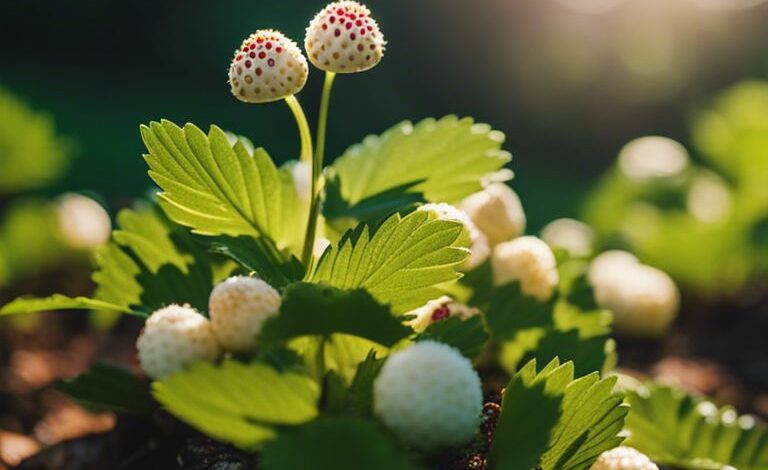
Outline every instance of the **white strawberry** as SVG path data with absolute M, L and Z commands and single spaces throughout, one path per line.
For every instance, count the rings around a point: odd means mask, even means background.
M 624 446 L 620 446 L 602 453 L 593 465 L 590 470 L 658 470 L 658 466 L 653 462 L 644 454 L 631 447 Z
M 229 351 L 247 351 L 254 348 L 257 343 L 257 336 L 261 329 L 265 320 L 271 316 L 277 314 L 281 304 L 281 298 L 278 292 L 263 280 L 242 276 L 236 276 L 223 281 L 214 288 L 209 299 L 209 311 L 214 333 L 224 348 Z
M 374 383 L 374 410 L 386 426 L 408 445 L 425 450 L 464 444 L 474 436 L 480 423 L 482 404 L 482 392 L 480 379 L 469 361 L 456 349 L 444 344 L 432 341 L 421 341 L 410 347 L 392 354 L 386 361 Z
M 193 362 L 201 360 L 213 361 L 220 355 L 221 349 L 213 333 L 210 321 L 202 315 L 187 305 L 171 305 L 154 312 L 147 320 L 144 329 L 137 341 L 138 354 L 140 363 L 145 372 L 152 378 L 159 379 L 179 370 Z
M 548 245 L 536 237 L 530 236 L 524 236 L 500 244 L 495 248 L 491 259 L 494 282 L 497 286 L 506 284 L 515 281 L 519 281 L 523 293 L 536 298 L 542 302 L 548 301 L 552 296 L 559 281 L 556 258 Z
M 314 17 L 306 31 L 305 46 L 310 61 L 321 70 L 338 73 L 350 73 L 363 71 L 371 68 L 377 64 L 383 56 L 386 43 L 375 20 L 371 16 L 368 8 L 354 1 L 340 1 L 329 4 Z
M 526 217 L 518 195 L 507 185 L 503 183 L 492 183 L 481 191 L 468 196 L 456 206 L 467 213 L 479 230 L 484 233 L 492 247 L 524 234 L 526 223 Z
M 243 41 L 240 49 L 236 50 L 229 71 L 229 81 L 233 95 L 239 100 L 250 103 L 264 103 L 278 100 L 297 93 L 304 87 L 308 73 L 307 61 L 296 43 L 277 31 L 271 30 L 258 30 Z

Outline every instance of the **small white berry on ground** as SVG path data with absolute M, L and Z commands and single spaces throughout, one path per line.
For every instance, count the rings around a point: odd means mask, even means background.
M 431 212 L 441 219 L 460 223 L 465 227 L 466 234 L 469 238 L 471 256 L 459 266 L 459 270 L 466 271 L 473 269 L 483 263 L 490 256 L 490 247 L 485 236 L 475 225 L 470 217 L 463 211 L 449 204 L 443 203 L 428 203 L 419 207 L 418 210 Z
M 202 360 L 213 361 L 220 355 L 221 349 L 213 333 L 210 321 L 189 306 L 171 305 L 154 312 L 147 320 L 144 329 L 136 342 L 140 364 L 149 377 L 160 379 L 183 368 L 190 363 Z
M 553 249 L 557 248 L 565 250 L 572 256 L 581 257 L 586 257 L 592 255 L 596 237 L 594 230 L 588 225 L 575 219 L 565 218 L 560 218 L 551 222 L 544 227 L 541 232 L 541 239 L 545 241 Z
M 653 462 L 644 454 L 631 447 L 622 446 L 603 452 L 596 462 L 592 465 L 591 470 L 658 470 L 658 466 Z
M 236 276 L 223 281 L 214 288 L 209 299 L 209 312 L 214 332 L 221 345 L 228 351 L 239 352 L 251 350 L 257 345 L 257 337 L 266 319 L 277 314 L 281 304 L 281 298 L 278 291 L 262 280 L 255 278 L 243 276 Z
M 418 449 L 431 450 L 445 446 L 454 446 L 466 443 L 476 434 L 480 422 L 482 406 L 482 393 L 480 379 L 469 361 L 457 350 L 447 345 L 431 341 L 422 341 L 404 350 L 392 354 L 386 361 L 374 384 L 374 410 L 386 426 L 406 444 Z
M 352 73 L 367 70 L 378 64 L 383 56 L 386 42 L 368 8 L 354 1 L 340 1 L 329 4 L 314 17 L 306 31 L 305 46 L 310 61 L 321 70 L 338 73 Z
M 408 323 L 416 332 L 423 332 L 427 327 L 436 322 L 452 317 L 457 316 L 464 321 L 478 314 L 479 310 L 456 301 L 447 295 L 442 297 L 428 301 L 425 305 L 406 313 L 412 315 L 416 317 Z
M 492 183 L 481 191 L 469 196 L 459 203 L 458 207 L 468 214 L 480 231 L 484 233 L 491 247 L 520 236 L 525 232 L 526 218 L 522 205 L 518 196 L 510 187 L 503 183 Z
M 610 275 L 606 273 L 591 277 L 596 301 L 601 307 L 611 310 L 614 315 L 613 327 L 616 333 L 622 336 L 649 339 L 657 338 L 667 333 L 678 313 L 680 301 L 680 294 L 673 280 L 661 270 L 638 263 L 619 263 L 611 268 Z
M 500 286 L 515 281 L 520 282 L 522 292 L 543 302 L 549 301 L 559 281 L 556 258 L 548 245 L 538 238 L 531 236 L 525 236 L 497 245 L 493 253 L 491 262 L 493 272 L 494 284 Z
M 297 93 L 304 87 L 308 73 L 307 62 L 297 44 L 276 30 L 258 30 L 249 36 L 235 52 L 229 71 L 229 81 L 232 93 L 239 100 L 250 103 L 264 103 L 278 100 Z

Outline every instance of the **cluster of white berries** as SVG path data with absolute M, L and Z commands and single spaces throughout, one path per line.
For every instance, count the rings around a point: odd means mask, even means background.
M 559 282 L 559 276 L 556 259 L 550 247 L 540 239 L 532 236 L 524 236 L 499 244 L 495 249 L 491 260 L 495 285 L 503 285 L 515 281 L 519 282 L 523 293 L 544 302 L 548 301 L 552 296 Z
M 378 64 L 383 56 L 386 42 L 377 24 L 367 7 L 356 2 L 345 0 L 329 4 L 314 17 L 306 31 L 305 46 L 311 62 L 321 70 L 336 73 L 350 73 L 364 71 Z M 243 41 L 240 48 L 235 51 L 229 70 L 229 81 L 233 95 L 239 100 L 250 103 L 262 103 L 279 100 L 298 93 L 305 85 L 308 73 L 307 60 L 296 43 L 277 30 L 262 29 L 255 32 Z
M 591 470 L 658 470 L 658 466 L 644 454 L 631 447 L 621 446 L 602 453 L 596 462 L 592 465 Z
M 436 322 L 452 317 L 456 316 L 463 320 L 468 319 L 479 314 L 479 310 L 468 306 L 455 300 L 448 296 L 444 296 L 429 301 L 423 306 L 409 312 L 406 314 L 416 316 L 408 324 L 417 332 L 423 332 L 427 327 Z
M 461 223 L 464 227 L 470 246 L 470 257 L 458 268 L 461 270 L 471 270 L 483 263 L 488 257 L 490 253 L 490 247 L 486 237 L 475 225 L 471 218 L 464 212 L 449 204 L 443 203 L 429 203 L 421 206 L 417 210 L 431 212 L 441 219 Z
M 209 301 L 210 320 L 189 306 L 172 305 L 156 311 L 149 317 L 137 342 L 138 356 L 143 369 L 152 378 L 159 379 L 179 370 L 192 362 L 216 360 L 223 351 L 236 352 L 248 351 L 256 346 L 257 336 L 267 318 L 278 313 L 282 299 L 277 291 L 262 280 L 243 276 L 236 276 L 228 279 L 216 286 L 212 292 Z
M 464 444 L 474 436 L 480 424 L 482 405 L 481 381 L 468 359 L 457 350 L 447 345 L 431 341 L 423 341 L 391 355 L 386 361 L 374 383 L 374 410 L 386 426 L 406 444 L 415 448 L 427 450 Z
M 634 255 L 620 250 L 613 250 L 602 253 L 594 259 L 588 272 L 589 280 L 593 287 L 596 301 L 601 306 L 614 312 L 614 329 L 618 334 L 631 337 L 652 339 L 661 336 L 667 332 L 674 321 L 678 312 L 680 300 L 679 291 L 673 280 L 663 271 L 640 263 Z

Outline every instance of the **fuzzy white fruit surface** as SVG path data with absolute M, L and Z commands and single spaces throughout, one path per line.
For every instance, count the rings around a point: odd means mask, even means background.
M 99 203 L 92 199 L 79 194 L 69 193 L 60 197 L 57 203 L 57 216 L 60 233 L 67 244 L 73 248 L 85 250 L 92 250 L 104 244 L 109 240 L 111 232 L 111 223 L 109 215 Z
M 598 282 L 593 283 L 595 298 L 599 305 L 612 311 L 614 315 L 613 328 L 621 336 L 649 339 L 657 338 L 667 333 L 678 313 L 680 301 L 679 291 L 673 280 L 661 270 L 639 263 L 614 266 L 611 276 L 603 275 Z
M 425 305 L 406 313 L 412 315 L 416 317 L 408 323 L 416 332 L 423 332 L 427 327 L 436 322 L 445 319 L 456 316 L 463 320 L 468 319 L 479 314 L 479 310 L 456 301 L 447 295 L 442 297 L 428 301 Z
M 341 1 L 329 4 L 315 15 L 306 31 L 305 46 L 310 61 L 321 70 L 338 73 L 352 73 L 367 70 L 378 64 L 383 56 L 386 43 L 376 21 L 372 18 L 369 9 L 363 5 L 353 1 Z
M 262 103 L 275 101 L 296 93 L 304 87 L 308 74 L 308 64 L 297 44 L 276 30 L 258 30 L 243 41 L 240 49 L 236 50 L 229 71 L 229 81 L 232 93 L 239 100 L 250 103 Z
M 515 281 L 520 282 L 522 292 L 543 302 L 548 301 L 552 296 L 559 282 L 559 276 L 556 259 L 550 247 L 543 241 L 536 237 L 530 236 L 524 236 L 498 245 L 494 250 L 491 261 L 492 265 L 494 284 L 500 286 Z
M 469 196 L 459 203 L 458 207 L 469 215 L 475 225 L 486 237 L 491 247 L 520 236 L 524 233 L 526 224 L 526 217 L 518 195 L 507 185 L 503 183 L 492 183 L 481 191 Z
M 658 470 L 658 466 L 645 455 L 631 447 L 622 446 L 603 452 L 591 468 L 591 470 Z
M 477 228 L 470 217 L 463 211 L 452 205 L 445 203 L 428 203 L 419 207 L 418 210 L 431 212 L 441 219 L 460 223 L 463 225 L 470 242 L 470 257 L 459 266 L 459 270 L 464 271 L 468 271 L 473 269 L 483 263 L 489 256 L 491 250 L 487 239 L 483 233 Z
M 588 272 L 588 278 L 591 284 L 596 287 L 604 281 L 608 281 L 627 266 L 639 265 L 640 263 L 636 256 L 629 252 L 621 250 L 608 250 L 595 257 L 590 264 Z
M 200 360 L 214 361 L 220 355 L 221 349 L 215 337 L 209 320 L 189 306 L 171 305 L 154 312 L 147 320 L 144 329 L 136 342 L 140 364 L 149 377 L 160 379 L 172 373 L 182 369 L 187 365 Z
M 244 276 L 236 276 L 223 281 L 214 288 L 209 299 L 209 312 L 214 332 L 221 345 L 228 351 L 239 352 L 251 350 L 257 345 L 257 337 L 266 319 L 277 314 L 281 304 L 281 298 L 279 292 L 262 280 Z
M 374 384 L 374 410 L 387 427 L 391 430 L 406 444 L 419 449 L 430 450 L 445 446 L 454 446 L 466 443 L 474 436 L 480 423 L 482 404 L 482 393 L 480 379 L 469 361 L 457 350 L 447 345 L 431 341 L 422 341 L 404 350 L 394 353 L 388 358 Z
M 548 224 L 541 230 L 540 237 L 553 249 L 557 248 L 566 250 L 570 255 L 578 257 L 584 257 L 592 255 L 596 239 L 596 235 L 593 229 L 588 225 L 580 221 L 569 218 L 561 218 L 553 221 Z

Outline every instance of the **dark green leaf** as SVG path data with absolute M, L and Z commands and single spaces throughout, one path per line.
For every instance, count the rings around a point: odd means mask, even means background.
M 334 418 L 322 418 L 298 429 L 281 432 L 277 439 L 266 446 L 261 456 L 261 464 L 265 470 L 302 470 L 310 468 L 316 470 L 418 470 L 418 466 L 409 461 L 405 453 L 397 448 L 388 435 L 379 430 L 374 422 L 348 417 L 336 417 Z
M 447 344 L 459 350 L 466 356 L 470 358 L 475 358 L 482 352 L 489 338 L 480 315 L 477 315 L 463 321 L 459 316 L 454 316 L 443 320 L 435 322 L 428 326 L 426 330 L 417 337 L 417 341 L 426 340 L 432 340 Z
M 526 295 L 522 293 L 519 283 L 515 282 L 496 289 L 492 294 L 488 308 L 484 313 L 489 332 L 492 338 L 499 341 L 514 339 L 517 334 L 524 330 L 537 327 L 547 327 L 553 324 L 553 302 L 542 303 L 537 299 Z
M 283 293 L 283 299 L 279 315 L 270 318 L 265 324 L 260 335 L 260 341 L 266 345 L 284 342 L 297 337 L 314 335 L 325 336 L 340 333 L 358 336 L 390 347 L 413 332 L 392 315 L 388 307 L 380 304 L 368 293 L 362 289 L 347 291 L 322 285 L 300 282 L 288 286 Z
M 299 280 L 304 276 L 304 269 L 300 261 L 290 253 L 279 252 L 269 239 L 244 236 L 236 237 L 221 236 L 208 238 L 202 242 L 208 243 L 212 252 L 224 255 L 232 259 L 248 270 L 254 272 L 262 279 L 275 288 L 280 288 Z
M 82 405 L 93 411 L 108 411 L 141 414 L 149 413 L 152 408 L 148 387 L 129 371 L 119 367 L 105 364 L 96 364 L 88 371 L 72 379 L 66 380 L 59 384 L 58 388 Z
M 562 387 L 555 390 L 548 390 L 547 376 L 531 377 L 535 372 L 535 362 L 531 362 L 528 367 L 514 376 L 506 388 L 502 404 L 502 409 L 494 436 L 494 443 L 491 451 L 495 470 L 530 470 L 537 465 L 548 446 L 551 434 L 558 421 L 562 399 Z

